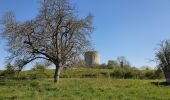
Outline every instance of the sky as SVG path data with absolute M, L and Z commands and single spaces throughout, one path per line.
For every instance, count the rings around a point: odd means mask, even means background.
M 157 48 L 159 48 L 158 44 L 163 40 L 170 39 L 170 0 L 70 0 L 71 3 L 76 5 L 77 10 L 80 17 L 85 17 L 89 12 L 94 16 L 93 21 L 93 25 L 95 29 L 91 38 L 95 50 L 99 51 L 101 56 L 101 63 L 107 63 L 108 60 L 116 60 L 118 56 L 125 56 L 127 60 L 131 63 L 131 65 L 136 67 L 147 66 L 155 67 L 156 63 L 152 61 Z M 13 11 L 15 14 L 18 21 L 24 21 L 35 18 L 38 13 L 40 6 L 38 0 L 0 0 L 0 18 L 2 18 L 3 14 L 8 11 Z M 5 41 L 1 37 L 0 44 L 0 69 L 5 67 L 5 59 L 8 54 L 6 50 L 7 46 Z

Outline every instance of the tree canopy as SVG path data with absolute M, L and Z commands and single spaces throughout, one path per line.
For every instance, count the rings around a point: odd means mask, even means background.
M 2 20 L 3 22 L 4 27 L 1 33 L 1 35 L 7 39 L 8 41 L 9 48 L 9 52 L 11 53 L 10 59 L 11 59 L 16 62 L 19 69 L 22 69 L 23 66 L 37 59 L 43 59 L 52 62 L 56 67 L 54 78 L 54 80 L 56 83 L 59 79 L 60 70 L 61 68 L 70 64 L 79 57 L 80 54 L 89 49 L 90 45 L 90 41 L 89 37 L 93 31 L 92 22 L 92 18 L 91 14 L 88 15 L 84 18 L 79 18 L 77 14 L 76 16 L 76 11 L 75 7 L 66 0 L 43 0 L 39 3 L 41 3 L 41 7 L 38 14 L 35 19 L 24 21 L 26 22 L 20 22 L 16 21 L 14 14 L 10 12 L 7 12 Z
M 158 64 L 158 68 L 163 70 L 165 77 L 168 83 L 170 83 L 170 40 L 166 40 L 162 41 L 159 45 L 159 48 L 155 54 L 155 56 L 156 60 L 159 65 Z

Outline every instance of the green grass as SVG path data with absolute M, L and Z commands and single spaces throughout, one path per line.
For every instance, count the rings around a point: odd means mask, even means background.
M 42 74 L 41 74 L 37 71 L 23 71 L 20 73 L 23 80 L 11 80 L 7 78 L 3 80 L 0 79 L 0 100 L 170 100 L 170 86 L 162 85 L 160 84 L 165 80 L 139 80 L 142 79 L 150 79 L 149 77 L 154 75 L 155 71 L 153 70 L 136 70 L 116 68 L 112 69 L 107 69 L 85 68 L 69 68 L 71 69 L 62 70 L 61 73 L 61 77 L 62 77 L 59 84 L 58 85 L 53 83 L 53 78 L 54 70 L 47 70 Z M 132 79 L 123 79 L 126 77 L 119 77 L 122 75 L 136 76 L 134 77 L 129 77 Z M 123 78 L 121 79 L 116 79 L 118 78 Z M 33 77 L 38 76 L 35 78 Z M 45 75 L 47 76 L 42 76 Z M 35 80 L 30 80 L 33 79 Z
M 115 100 L 169 100 L 170 98 L 170 86 L 162 85 L 157 85 L 157 82 L 161 82 L 164 80 L 140 80 L 128 79 L 126 80 L 122 79 L 102 78 L 63 78 L 60 81 L 59 85 L 53 83 L 53 79 L 32 80 L 25 80 L 19 81 L 13 80 L 9 80 L 0 83 L 0 100 L 10 99 L 23 100 L 64 100 Z M 155 81 L 156 85 L 152 83 L 154 83 Z

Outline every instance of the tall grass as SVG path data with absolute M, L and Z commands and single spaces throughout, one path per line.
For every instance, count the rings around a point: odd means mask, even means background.
M 53 78 L 54 70 L 46 70 L 42 73 L 36 70 L 22 71 L 20 75 L 20 80 L 18 80 L 7 78 L 0 80 L 0 100 L 10 100 L 8 99 L 17 100 L 24 100 L 22 99 L 35 100 L 33 99 L 40 100 L 54 99 L 61 100 L 94 100 L 170 100 L 170 87 L 160 83 L 165 81 L 163 80 L 156 80 L 160 78 L 163 78 L 163 74 L 161 71 L 151 70 L 137 70 L 129 68 L 113 68 L 109 69 L 95 68 L 72 68 L 70 69 L 66 69 L 62 70 L 60 83 L 58 85 L 53 82 Z M 155 79 L 155 80 L 145 80 L 146 79 Z M 143 80 L 138 80 L 142 78 Z
M 169 96 L 170 90 L 170 86 L 158 85 L 152 83 L 162 82 L 164 80 L 143 80 L 125 79 L 127 80 L 121 79 L 120 79 L 98 78 L 62 78 L 59 85 L 54 84 L 52 79 L 31 80 L 25 80 L 21 81 L 13 80 L 6 80 L 5 83 L 0 85 L 1 90 L 0 93 L 0 99 L 3 100 L 7 99 L 8 100 L 10 99 L 15 100 L 21 100 L 26 99 L 31 100 L 29 99 L 36 100 L 54 100 L 52 99 L 59 100 L 110 100 L 169 100 L 170 98 L 170 94 Z

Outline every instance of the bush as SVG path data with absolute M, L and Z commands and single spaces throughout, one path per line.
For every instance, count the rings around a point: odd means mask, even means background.
M 32 70 L 35 71 L 37 71 L 41 73 L 44 73 L 46 69 L 46 66 L 45 65 L 36 63 L 36 64 Z
M 117 68 L 111 73 L 111 77 L 116 78 L 121 78 L 125 79 L 134 78 L 136 77 L 136 74 L 134 70 L 129 68 L 119 68 L 121 67 Z
M 147 71 L 145 74 L 146 79 L 154 79 L 154 72 L 152 71 Z
M 111 77 L 115 78 L 130 79 L 158 79 L 163 78 L 163 72 L 160 70 L 138 70 L 130 68 L 126 67 L 128 68 L 122 68 L 118 67 L 120 68 L 115 68 L 111 74 L 110 73 Z
M 110 68 L 118 67 L 118 66 L 117 62 L 113 60 L 109 60 L 107 66 L 110 70 Z
M 29 74 L 29 78 L 32 79 L 46 78 L 50 76 L 49 75 L 45 73 L 46 69 L 46 66 L 42 64 L 39 64 L 37 63 L 32 70 L 33 71 Z
M 8 63 L 5 70 L 2 72 L 0 76 L 4 76 L 6 78 L 14 78 L 15 74 L 15 67 L 13 66 L 9 63 Z
M 155 72 L 155 74 L 156 78 L 160 78 L 158 79 L 164 78 L 164 74 L 162 70 L 161 69 L 157 69 Z

